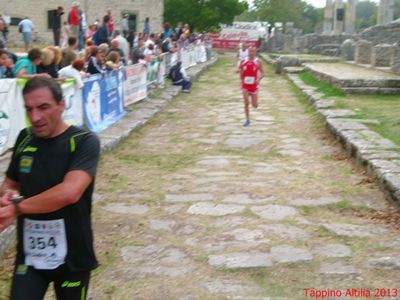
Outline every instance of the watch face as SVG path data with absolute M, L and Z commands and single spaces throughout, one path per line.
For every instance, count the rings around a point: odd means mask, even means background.
M 23 196 L 15 196 L 11 198 L 11 200 L 13 203 L 17 203 L 21 202 L 24 198 Z

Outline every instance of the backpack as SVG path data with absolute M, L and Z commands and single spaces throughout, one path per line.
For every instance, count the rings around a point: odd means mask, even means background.
M 168 76 L 167 74 L 167 78 L 172 80 L 173 74 L 173 70 L 175 67 L 176 66 L 172 66 L 169 71 Z
M 173 65 L 175 66 L 172 66 L 168 74 L 167 78 L 173 80 L 171 81 L 176 81 L 176 80 L 178 76 L 177 72 L 179 72 L 178 66 L 177 65 Z

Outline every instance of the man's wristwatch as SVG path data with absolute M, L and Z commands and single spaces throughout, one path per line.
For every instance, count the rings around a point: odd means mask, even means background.
M 17 215 L 20 215 L 21 213 L 19 206 L 19 203 L 23 201 L 24 200 L 24 196 L 14 196 L 11 198 L 11 202 L 12 202 L 16 209 Z

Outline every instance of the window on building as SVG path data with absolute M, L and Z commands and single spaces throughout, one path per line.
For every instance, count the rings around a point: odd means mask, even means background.
M 18 24 L 24 19 L 22 18 L 11 17 L 10 22 L 9 26 L 10 25 L 14 26 L 18 26 Z
M 52 10 L 47 11 L 47 28 L 49 29 L 53 28 L 53 24 L 56 11 L 54 9 Z

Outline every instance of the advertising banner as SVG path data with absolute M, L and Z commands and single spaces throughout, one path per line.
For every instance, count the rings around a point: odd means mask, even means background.
M 0 82 L 0 154 L 4 153 L 5 151 L 14 146 L 15 141 L 21 129 L 22 129 L 26 126 L 25 121 L 25 112 L 22 95 L 22 88 L 18 87 L 17 80 L 13 79 L 1 79 Z
M 85 80 L 82 93 L 83 101 L 83 107 L 84 115 L 88 128 L 92 131 L 97 133 L 102 131 L 119 120 L 125 113 L 123 99 L 123 78 L 124 80 L 123 70 L 108 72 L 104 77 L 100 75 L 92 75 L 89 79 Z
M 131 65 L 126 67 L 126 81 L 124 84 L 124 106 L 127 106 L 143 99 L 147 97 L 147 74 L 146 67 L 142 64 Z
M 176 65 L 177 61 L 178 63 L 179 57 L 177 52 L 173 53 L 172 53 L 170 58 L 170 62 L 169 65 L 172 66 Z
M 266 33 L 265 27 L 259 22 L 236 22 L 231 26 L 227 26 L 223 27 L 221 31 L 219 36 L 212 35 L 212 47 L 218 49 L 239 49 L 239 43 L 243 42 L 250 46 L 255 46 L 257 49 L 260 46 L 259 39 L 264 37 Z
M 84 125 L 83 121 L 82 100 L 82 94 L 81 90 L 76 88 L 74 81 L 70 81 L 65 83 L 61 85 L 65 101 L 65 110 L 63 116 L 63 118 L 68 124 L 73 125 L 80 127 Z
M 249 48 L 249 46 L 253 46 L 257 48 L 258 49 L 260 45 L 259 41 L 249 40 L 242 40 L 244 41 L 236 40 L 226 40 L 218 38 L 213 38 L 212 41 L 212 47 L 215 49 L 221 49 L 238 50 L 239 48 L 239 43 L 244 42 Z
M 182 67 L 186 69 L 189 67 L 190 63 L 190 59 L 189 52 L 183 49 L 182 49 L 180 53 L 180 58 L 182 63 Z

